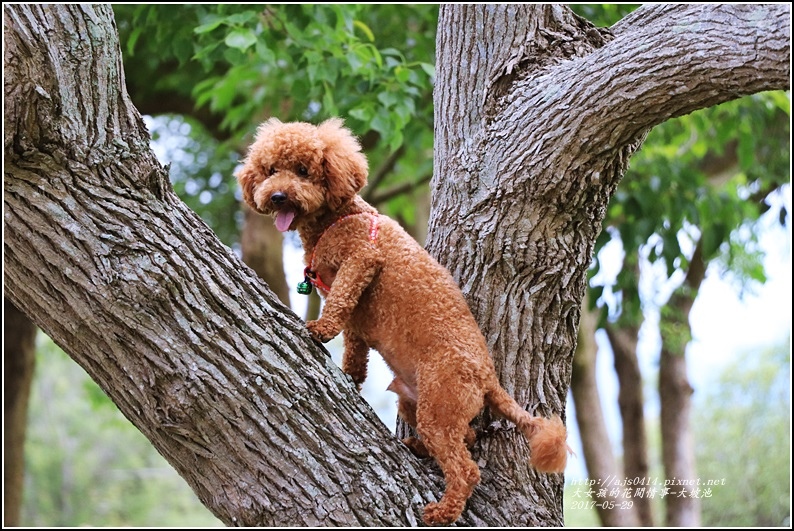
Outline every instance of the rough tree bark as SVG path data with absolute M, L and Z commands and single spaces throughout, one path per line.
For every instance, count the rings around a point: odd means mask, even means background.
M 615 370 L 618 378 L 619 388 L 618 401 L 622 423 L 623 471 L 626 479 L 641 487 L 648 484 L 640 482 L 649 478 L 648 448 L 644 413 L 643 382 L 637 354 L 637 347 L 640 327 L 636 325 L 613 326 L 608 324 L 605 329 L 613 350 Z M 654 527 L 654 522 L 650 498 L 646 496 L 634 496 L 633 507 L 639 517 L 639 526 Z
M 3 316 L 3 430 L 4 442 L 3 462 L 4 466 L 3 503 L 3 525 L 8 526 L 19 526 L 22 501 L 24 474 L 24 445 L 27 423 L 28 402 L 35 363 L 35 348 L 36 326 L 18 309 L 8 299 L 4 297 Z
M 147 147 L 149 136 L 126 95 L 110 8 L 85 5 L 16 5 L 6 7 L 5 94 L 5 281 L 9 297 L 83 367 L 190 484 L 212 512 L 228 525 L 409 525 L 420 521 L 421 508 L 439 494 L 442 485 L 433 466 L 414 458 L 397 443 L 298 321 L 171 192 L 165 173 Z M 442 6 L 437 52 L 435 193 L 428 247 L 457 277 L 486 335 L 505 387 L 522 403 L 542 414 L 563 412 L 587 268 L 606 204 L 632 154 L 649 128 L 671 117 L 749 93 L 789 86 L 788 6 L 646 6 L 616 28 L 617 38 L 611 42 L 564 7 L 528 5 Z M 475 449 L 484 474 L 459 523 L 471 525 L 561 525 L 562 477 L 537 476 L 526 467 L 525 444 L 508 428 L 493 421 Z

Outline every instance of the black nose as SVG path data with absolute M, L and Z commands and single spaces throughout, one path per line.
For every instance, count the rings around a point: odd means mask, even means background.
M 281 205 L 287 200 L 287 196 L 285 193 L 281 192 L 276 192 L 272 194 L 270 199 L 273 204 L 277 205 Z

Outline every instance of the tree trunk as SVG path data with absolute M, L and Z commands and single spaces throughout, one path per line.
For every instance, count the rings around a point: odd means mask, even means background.
M 183 476 L 210 510 L 227 525 L 413 525 L 442 488 L 437 469 L 413 457 L 392 437 L 294 315 L 277 300 L 170 190 L 167 177 L 149 149 L 144 125 L 126 95 L 112 15 L 107 6 L 18 4 L 6 7 L 5 59 L 5 279 L 8 297 L 75 359 Z M 587 268 L 607 201 L 638 144 L 650 127 L 672 116 L 757 91 L 788 87 L 788 6 L 648 6 L 606 47 L 601 34 L 560 6 L 514 5 L 443 5 L 439 30 L 434 200 L 428 247 L 455 274 L 484 330 L 504 385 L 520 402 L 541 414 L 563 413 Z M 459 523 L 466 525 L 517 526 L 562 524 L 562 477 L 534 474 L 526 465 L 526 445 L 510 427 L 493 422 L 476 449 L 483 477 Z
M 35 339 L 37 330 L 34 324 L 6 298 L 4 298 L 3 317 L 3 334 L 4 354 L 3 358 L 4 402 L 4 451 L 3 455 L 4 471 L 4 487 L 3 520 L 4 526 L 16 527 L 20 525 L 20 517 L 23 495 L 24 471 L 24 447 L 27 423 L 28 403 L 35 362 Z
M 596 482 L 591 488 L 595 494 L 589 498 L 596 502 L 595 507 L 602 525 L 606 527 L 636 527 L 639 523 L 636 509 L 621 506 L 622 499 L 610 489 L 610 483 L 617 479 L 622 479 L 612 449 L 603 414 L 596 376 L 596 363 L 598 348 L 595 339 L 597 320 L 597 312 L 589 312 L 585 301 L 582 312 L 578 334 L 578 341 L 574 357 L 571 384 L 571 388 L 584 457 L 589 479 Z
M 694 440 L 690 424 L 691 400 L 693 390 L 688 380 L 685 353 L 686 346 L 691 338 L 689 315 L 701 283 L 705 277 L 706 265 L 703 259 L 701 246 L 699 241 L 690 261 L 686 277 L 682 286 L 675 292 L 662 312 L 660 327 L 662 331 L 662 343 L 659 374 L 659 390 L 661 406 L 661 430 L 663 462 L 666 480 L 673 482 L 666 500 L 666 525 L 676 527 L 696 527 L 701 525 L 699 497 L 691 496 L 696 487 L 697 475 L 695 464 Z
M 644 414 L 643 381 L 637 356 L 637 348 L 639 327 L 626 325 L 619 327 L 608 325 L 604 328 L 610 340 L 614 356 L 614 364 L 619 384 L 618 402 L 622 421 L 622 437 L 624 477 L 635 485 L 632 499 L 639 518 L 639 525 L 653 527 L 654 523 L 651 505 L 651 498 L 644 494 L 636 494 L 637 490 L 647 488 L 649 477 L 648 448 Z

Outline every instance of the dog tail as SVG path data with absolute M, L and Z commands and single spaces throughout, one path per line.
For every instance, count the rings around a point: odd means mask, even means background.
M 555 416 L 550 419 L 539 417 L 534 417 L 518 405 L 514 399 L 496 382 L 487 393 L 485 397 L 486 404 L 494 411 L 516 424 L 528 440 L 530 447 L 530 465 L 540 472 L 553 473 L 562 472 L 565 468 L 568 454 L 571 450 L 566 443 L 566 429 L 559 416 Z

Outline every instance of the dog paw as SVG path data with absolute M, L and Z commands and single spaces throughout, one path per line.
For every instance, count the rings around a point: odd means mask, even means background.
M 328 322 L 321 319 L 318 320 L 310 321 L 305 324 L 307 328 L 314 338 L 324 343 L 329 341 L 338 335 L 341 331 L 339 328 Z

